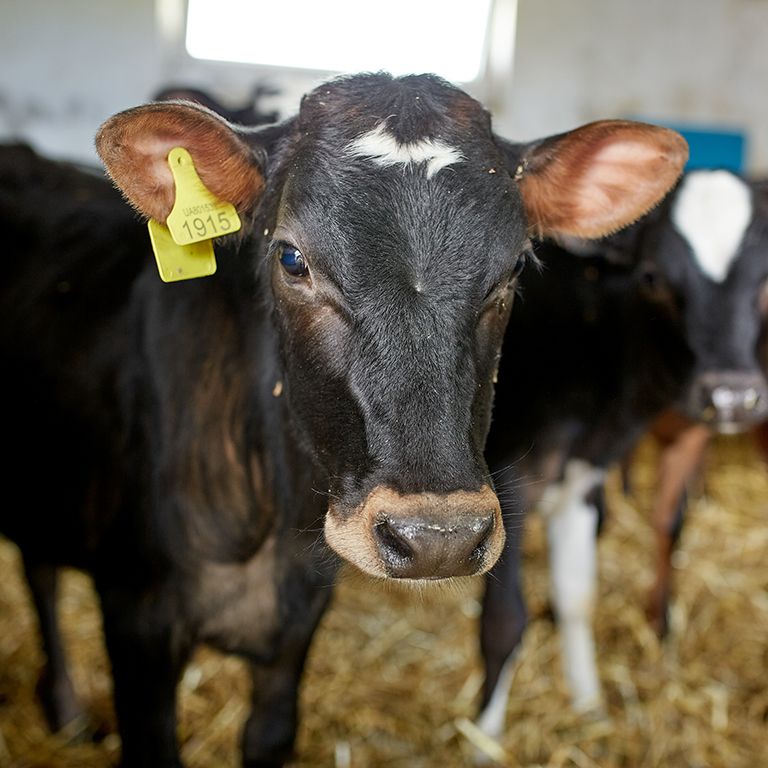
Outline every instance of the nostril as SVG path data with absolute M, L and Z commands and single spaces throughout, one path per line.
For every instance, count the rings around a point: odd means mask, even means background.
M 713 389 L 710 394 L 710 398 L 712 403 L 716 409 L 723 410 L 732 408 L 737 405 L 738 399 L 738 394 L 731 388 L 727 386 L 718 386 Z
M 397 561 L 401 564 L 406 564 L 414 559 L 414 550 L 397 532 L 390 522 L 384 518 L 374 525 L 374 534 L 377 540 L 380 550 L 387 560 L 393 560 Z
M 479 562 L 483 560 L 488 548 L 488 543 L 493 532 L 495 520 L 492 513 L 486 520 L 482 521 L 478 527 L 477 542 L 470 554 L 469 559 L 473 562 Z
M 727 412 L 742 409 L 748 412 L 755 411 L 763 407 L 763 397 L 761 393 L 757 388 L 749 386 L 738 390 L 724 386 L 720 386 L 713 389 L 710 395 L 710 401 L 715 410 L 721 412 Z
M 761 403 L 760 393 L 755 388 L 751 387 L 746 390 L 743 400 L 745 409 L 750 411 L 756 409 Z

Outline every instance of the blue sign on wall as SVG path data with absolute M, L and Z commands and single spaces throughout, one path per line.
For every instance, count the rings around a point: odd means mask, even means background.
M 705 128 L 669 125 L 679 131 L 688 142 L 690 150 L 689 160 L 686 166 L 686 170 L 714 168 L 725 169 L 741 174 L 745 173 L 746 137 L 744 133 L 732 130 L 710 129 Z

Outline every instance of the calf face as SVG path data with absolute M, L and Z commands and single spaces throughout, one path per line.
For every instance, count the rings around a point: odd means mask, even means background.
M 686 175 L 656 223 L 650 224 L 643 229 L 639 270 L 642 291 L 646 298 L 662 307 L 677 323 L 691 352 L 694 368 L 680 406 L 688 417 L 723 432 L 737 431 L 764 419 L 768 410 L 768 388 L 760 366 L 760 345 L 765 309 L 766 279 L 768 275 L 768 218 L 763 200 L 756 187 L 726 171 L 695 171 Z
M 247 224 L 246 241 L 278 330 L 292 426 L 307 453 L 327 477 L 329 506 L 324 529 L 330 546 L 354 564 L 373 575 L 417 579 L 481 573 L 494 564 L 505 538 L 499 508 L 482 454 L 489 423 L 493 380 L 517 276 L 532 233 L 596 237 L 628 224 L 655 204 L 677 177 L 687 152 L 683 140 L 671 131 L 623 122 L 602 122 L 533 144 L 515 146 L 493 136 L 488 116 L 472 98 L 434 77 L 372 75 L 341 79 L 322 86 L 304 98 L 298 118 L 260 132 L 235 128 L 204 109 L 182 103 L 148 105 L 116 115 L 102 127 L 96 144 L 111 176 L 139 211 L 164 223 L 173 204 L 175 187 L 166 160 L 170 148 L 183 145 L 190 153 L 204 183 L 217 196 L 234 204 Z

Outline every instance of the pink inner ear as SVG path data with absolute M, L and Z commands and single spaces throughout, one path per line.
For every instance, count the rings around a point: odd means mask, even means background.
M 133 160 L 132 164 L 136 170 L 136 178 L 131 180 L 132 187 L 138 189 L 143 186 L 146 190 L 144 199 L 149 200 L 153 208 L 149 216 L 163 222 L 172 209 L 175 199 L 175 184 L 167 158 L 169 152 L 180 142 L 178 137 L 147 136 L 136 138 L 132 152 Z
M 177 146 L 184 147 L 190 152 L 201 180 L 214 195 L 234 205 L 243 214 L 258 202 L 264 187 L 263 177 L 252 152 L 228 124 L 207 110 L 185 104 L 159 103 L 137 108 L 114 116 L 103 125 L 97 136 L 97 149 L 110 175 L 132 205 L 148 217 L 164 223 L 172 208 L 175 197 L 174 181 L 167 161 L 168 151 Z
M 586 126 L 540 146 L 540 155 L 535 149 L 529 163 L 529 170 L 522 179 L 521 189 L 531 225 L 537 234 L 553 236 L 562 235 L 591 238 L 607 235 L 635 221 L 655 206 L 675 183 L 687 158 L 687 146 L 681 136 L 670 130 L 641 124 L 618 121 L 605 121 Z

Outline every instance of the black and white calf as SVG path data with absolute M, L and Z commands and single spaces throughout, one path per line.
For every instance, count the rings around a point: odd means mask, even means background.
M 520 489 L 502 496 L 503 514 L 510 523 L 504 554 L 487 581 L 481 640 L 487 675 L 480 724 L 494 735 L 501 732 L 514 655 L 527 619 L 519 581 L 520 521 L 513 516 L 517 503 L 527 510 L 537 505 L 547 518 L 553 599 L 562 639 L 565 669 L 576 710 L 599 708 L 601 697 L 591 623 L 597 578 L 596 543 L 603 478 L 608 467 L 624 455 L 660 411 L 672 405 L 715 429 L 726 430 L 760 421 L 768 412 L 768 392 L 760 363 L 764 356 L 763 324 L 768 307 L 768 209 L 764 192 L 727 171 L 689 172 L 665 202 L 634 227 L 600 242 L 568 241 L 581 260 L 558 246 L 542 244 L 537 251 L 543 269 L 525 273 L 505 341 L 487 457 L 501 487 Z
M 334 569 L 325 549 L 314 545 L 319 520 L 331 549 L 364 571 L 383 578 L 428 580 L 481 573 L 493 566 L 504 544 L 502 518 L 483 455 L 497 366 L 515 284 L 531 230 L 549 236 L 599 236 L 637 219 L 663 196 L 678 176 L 688 149 L 672 131 L 625 122 L 600 122 L 532 144 L 513 145 L 493 135 L 488 114 L 467 94 L 432 76 L 365 75 L 332 81 L 304 97 L 297 117 L 262 129 L 236 128 L 198 105 L 154 103 L 113 116 L 101 129 L 96 144 L 111 176 L 137 210 L 163 224 L 176 196 L 167 156 L 174 147 L 186 148 L 208 190 L 237 207 L 244 231 L 222 245 L 214 278 L 163 285 L 147 252 L 146 232 L 104 181 L 24 153 L 0 155 L 0 214 L 6 239 L 0 322 L 0 352 L 7 370 L 0 391 L 12 408 L 3 430 L 12 457 L 3 463 L 5 488 L 24 492 L 24 504 L 3 506 L 0 527 L 19 544 L 34 588 L 49 662 L 46 707 L 53 725 L 62 725 L 77 712 L 60 651 L 53 601 L 55 567 L 68 563 L 90 570 L 101 598 L 125 767 L 179 766 L 174 712 L 176 683 L 194 645 L 202 641 L 247 658 L 254 674 L 252 709 L 241 738 L 245 766 L 281 765 L 290 755 L 295 734 L 297 685 L 310 639 L 328 598 Z

